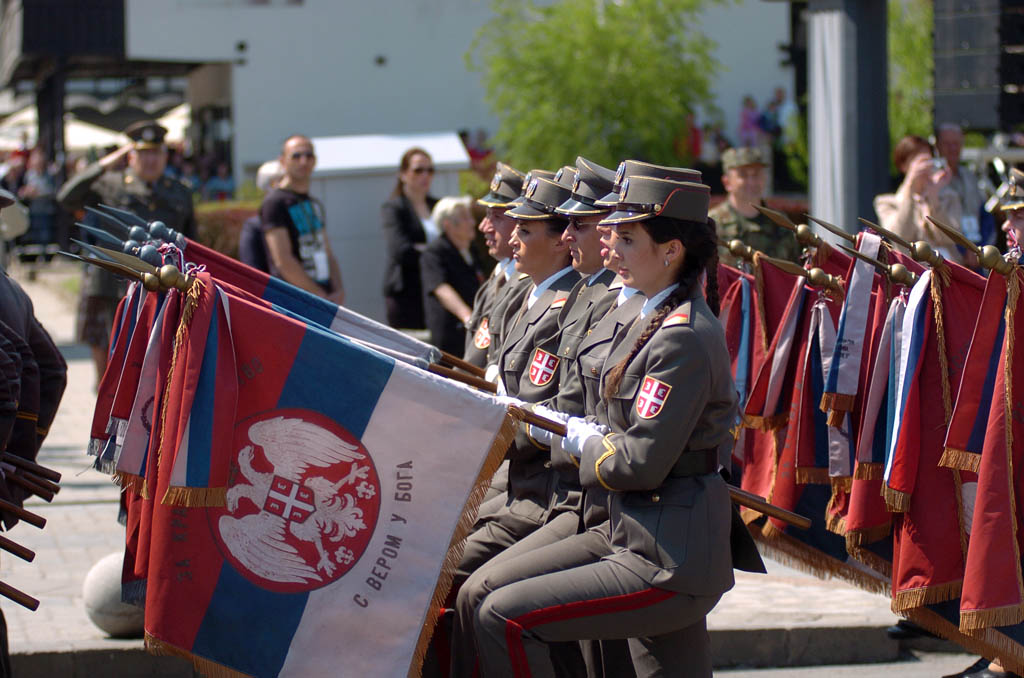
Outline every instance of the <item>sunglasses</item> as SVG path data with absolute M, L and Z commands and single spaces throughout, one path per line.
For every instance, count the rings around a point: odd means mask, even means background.
M 298 160 L 304 157 L 312 159 L 316 157 L 313 151 L 301 151 L 291 153 L 290 157 L 294 160 Z
M 412 168 L 412 172 L 417 175 L 424 174 L 424 173 L 433 175 L 435 172 L 435 168 L 431 166 L 432 167 L 420 167 Z

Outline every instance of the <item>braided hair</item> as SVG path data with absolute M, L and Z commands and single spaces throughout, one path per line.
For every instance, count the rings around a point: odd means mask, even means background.
M 711 311 L 717 316 L 719 312 L 719 294 L 717 274 L 718 260 L 718 241 L 715 221 L 710 217 L 704 222 L 678 220 L 665 217 L 654 218 L 640 222 L 655 243 L 663 243 L 676 239 L 680 240 L 686 251 L 677 281 L 680 285 L 660 303 L 647 326 L 639 337 L 628 355 L 611 370 L 607 379 L 603 395 L 607 401 L 617 393 L 624 374 L 629 365 L 660 327 L 671 310 L 690 297 L 700 281 L 701 273 L 706 273 L 705 295 Z

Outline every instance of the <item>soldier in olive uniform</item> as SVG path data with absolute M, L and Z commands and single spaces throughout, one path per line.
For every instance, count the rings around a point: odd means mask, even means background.
M 727 198 L 708 213 L 716 223 L 720 245 L 719 254 L 722 263 L 737 267 L 738 261 L 727 250 L 728 243 L 734 239 L 739 239 L 749 246 L 770 256 L 797 262 L 801 252 L 801 248 L 792 234 L 759 213 L 753 205 L 763 205 L 767 166 L 759 149 L 754 147 L 739 147 L 726 150 L 722 155 L 723 173 L 722 181 L 727 193 Z
M 131 142 L 88 166 L 65 183 L 57 194 L 58 201 L 67 210 L 77 212 L 87 205 L 105 204 L 130 211 L 149 221 L 159 220 L 190 238 L 197 237 L 191 190 L 184 183 L 163 175 L 166 165 L 165 128 L 153 121 L 141 121 L 124 130 Z M 85 268 L 79 311 L 78 333 L 80 340 L 91 346 L 98 379 L 105 368 L 110 330 L 117 301 L 124 293 L 123 284 L 106 271 L 92 266 Z M 117 169 L 126 155 L 128 160 L 126 169 Z

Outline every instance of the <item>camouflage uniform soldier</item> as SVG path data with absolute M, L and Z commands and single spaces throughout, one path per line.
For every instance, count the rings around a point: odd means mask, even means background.
M 715 220 L 720 244 L 719 255 L 722 262 L 733 266 L 737 265 L 737 260 L 724 247 L 733 239 L 741 239 L 746 245 L 771 256 L 796 262 L 799 257 L 801 248 L 792 234 L 779 227 L 758 212 L 752 205 L 763 205 L 766 166 L 760 150 L 752 146 L 727 149 L 722 155 L 723 173 L 722 180 L 728 195 L 725 200 L 709 212 L 708 216 Z
M 185 184 L 163 174 L 166 165 L 165 128 L 153 121 L 142 121 L 131 126 L 125 131 L 131 142 L 88 166 L 69 180 L 58 192 L 57 199 L 64 208 L 72 212 L 101 203 L 130 211 L 149 221 L 159 220 L 190 238 L 196 238 L 196 228 L 191 191 Z M 117 301 L 123 293 L 123 285 L 110 274 L 97 267 L 86 267 L 79 306 L 78 339 L 91 346 L 98 379 L 105 367 L 109 336 Z M 127 168 L 118 169 L 124 156 L 129 159 Z

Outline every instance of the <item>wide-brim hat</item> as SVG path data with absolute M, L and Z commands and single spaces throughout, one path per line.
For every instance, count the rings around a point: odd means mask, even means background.
M 540 220 L 555 219 L 565 221 L 566 217 L 557 213 L 556 208 L 564 202 L 572 193 L 569 189 L 549 179 L 533 177 L 528 184 L 521 204 L 509 210 L 505 214 L 510 217 L 520 220 Z
M 612 207 L 597 206 L 595 202 L 607 194 L 612 189 L 616 173 L 580 156 L 576 162 L 577 173 L 571 191 L 571 197 L 556 209 L 558 213 L 568 216 L 593 216 L 606 214 Z
M 623 181 L 615 211 L 600 222 L 603 226 L 642 221 L 656 217 L 663 217 L 696 222 L 706 222 L 710 196 L 710 188 L 704 184 L 674 181 L 655 177 L 633 176 Z
M 534 169 L 527 172 L 523 181 L 520 194 L 506 206 L 509 209 L 513 209 L 523 204 L 526 190 L 530 182 L 534 178 L 541 178 L 553 181 L 556 174 L 556 172 L 540 169 Z
M 695 183 L 702 183 L 702 172 L 693 169 L 676 167 L 660 166 L 636 160 L 626 160 L 619 164 L 611 191 L 595 202 L 595 206 L 612 208 L 618 203 L 622 182 L 627 178 L 635 176 L 653 177 L 675 181 Z
M 496 165 L 496 170 L 489 187 L 489 192 L 476 202 L 485 207 L 505 208 L 521 194 L 524 178 L 523 174 L 517 170 L 499 161 Z
M 999 205 L 1001 210 L 1006 211 L 1024 208 L 1024 172 L 1015 168 L 1010 169 L 1009 190 L 1000 201 Z

